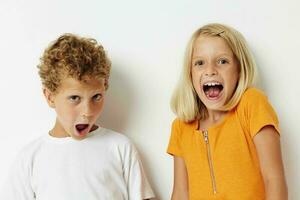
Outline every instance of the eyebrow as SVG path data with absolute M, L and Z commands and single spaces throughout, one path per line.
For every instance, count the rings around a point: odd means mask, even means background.
M 232 57 L 233 59 L 234 55 L 235 54 L 230 55 L 227 53 L 220 53 L 222 54 L 218 54 L 214 57 L 223 57 L 221 56 Z M 197 59 L 203 58 L 203 56 L 194 56 L 196 57 L 192 56 L 192 60 Z
M 230 57 L 234 57 L 234 56 L 233 52 L 232 54 L 224 53 L 220 53 L 222 54 L 218 54 L 217 57 L 226 56 Z
M 81 90 L 75 89 L 69 89 L 68 91 L 64 91 L 69 95 L 80 95 L 82 93 Z M 100 89 L 95 89 L 97 90 L 92 90 L 88 93 L 95 95 L 96 94 L 102 94 L 106 91 L 105 90 L 101 91 Z

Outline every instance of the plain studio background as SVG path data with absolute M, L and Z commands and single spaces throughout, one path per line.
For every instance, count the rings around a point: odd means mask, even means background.
M 45 47 L 62 33 L 69 32 L 96 38 L 105 48 L 113 63 L 109 89 L 107 95 L 104 112 L 100 120 L 101 125 L 126 134 L 138 146 L 147 174 L 159 200 L 168 200 L 172 191 L 173 171 L 173 159 L 166 152 L 170 131 L 170 125 L 175 116 L 170 110 L 169 103 L 172 92 L 181 72 L 183 56 L 187 41 L 196 28 L 210 22 L 221 22 L 235 27 L 246 37 L 258 64 L 261 81 L 260 85 L 268 96 L 279 116 L 282 135 L 282 144 L 285 167 L 289 188 L 290 199 L 300 199 L 299 183 L 300 153 L 299 117 L 300 111 L 299 101 L 300 93 L 299 85 L 300 13 L 297 12 L 300 5 L 299 1 L 263 1 L 259 0 L 247 1 L 230 0 L 224 1 L 173 1 L 169 0 L 135 1 L 112 1 L 89 0 L 81 1 L 67 0 L 63 1 L 55 0 L 50 1 L 30 0 L 0 0 L 0 46 L 1 68 L 0 89 L 1 93 L 0 106 L 1 137 L 0 142 L 0 185 L 6 176 L 11 164 L 17 153 L 24 145 L 47 132 L 53 125 L 55 118 L 54 110 L 49 109 L 43 97 L 36 66 Z

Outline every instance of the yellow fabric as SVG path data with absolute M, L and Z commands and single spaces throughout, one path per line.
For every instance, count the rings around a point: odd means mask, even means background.
M 253 138 L 264 126 L 271 125 L 279 132 L 278 121 L 276 114 L 266 97 L 262 92 L 255 88 L 251 88 L 246 90 L 236 108 L 230 111 L 225 117 L 222 122 L 208 129 L 208 133 L 213 167 L 216 182 L 217 194 L 213 193 L 212 181 L 208 162 L 206 145 L 204 139 L 203 133 L 197 129 L 198 125 L 198 120 L 191 123 L 186 123 L 176 118 L 172 125 L 171 135 L 167 152 L 172 155 L 182 157 L 186 165 L 188 174 L 189 194 L 190 200 L 208 200 L 213 199 L 218 200 L 265 200 L 264 185 L 260 170 L 259 162 L 255 146 L 253 142 Z

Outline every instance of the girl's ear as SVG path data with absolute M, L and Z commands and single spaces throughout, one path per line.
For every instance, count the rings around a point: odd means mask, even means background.
M 52 108 L 55 108 L 54 97 L 53 91 L 52 93 L 48 88 L 43 88 L 43 93 L 49 106 Z

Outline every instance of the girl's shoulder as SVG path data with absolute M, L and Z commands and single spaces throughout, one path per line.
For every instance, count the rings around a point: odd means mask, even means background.
M 267 97 L 262 90 L 261 90 L 257 88 L 252 87 L 247 89 L 246 90 L 243 94 L 238 105 L 238 108 L 244 107 L 253 106 L 257 103 L 263 102 L 267 101 Z
M 264 126 L 269 125 L 274 126 L 277 131 L 279 132 L 278 122 L 278 118 L 276 112 L 273 107 L 269 101 L 267 96 L 260 90 L 256 88 L 248 88 L 244 93 L 236 109 L 236 113 L 243 127 L 250 133 L 251 137 L 254 137 Z
M 254 87 L 249 87 L 251 88 L 247 88 L 243 94 L 241 100 L 250 99 L 265 98 L 266 98 L 266 97 L 263 91 L 259 89 Z
M 190 121 L 192 122 L 187 122 L 182 119 L 178 118 L 175 118 L 172 123 L 172 133 L 178 135 L 179 137 L 184 133 L 188 133 L 192 132 L 197 129 L 198 125 L 198 121 L 196 120 Z
M 256 88 L 248 88 L 243 94 L 237 107 L 237 112 L 240 116 L 247 117 L 248 119 L 252 117 L 256 118 L 269 117 L 276 119 L 277 118 L 276 113 L 268 98 L 264 93 L 264 92 Z M 269 115 L 271 116 L 266 116 Z

